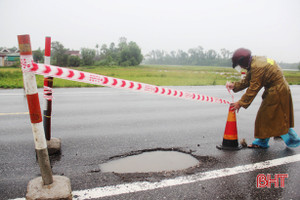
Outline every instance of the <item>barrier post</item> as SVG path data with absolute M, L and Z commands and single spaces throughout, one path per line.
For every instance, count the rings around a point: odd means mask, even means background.
M 30 40 L 30 35 L 18 35 L 18 40 L 20 52 L 20 60 L 22 68 L 25 92 L 27 99 L 28 106 L 30 117 L 34 140 L 36 152 L 41 174 L 41 177 L 35 178 L 29 182 L 27 188 L 26 199 L 72 199 L 70 181 L 67 177 L 57 176 L 53 176 L 48 153 L 46 140 L 43 127 L 42 121 L 42 117 L 38 94 L 36 81 L 35 74 L 25 69 L 32 67 L 33 59 Z M 47 187 L 43 186 L 47 185 Z
M 52 102 L 53 96 L 52 98 L 53 81 L 53 77 L 48 76 L 44 76 L 44 103 L 43 118 L 44 130 L 48 149 L 48 153 L 49 155 L 60 154 L 61 152 L 61 139 L 57 138 L 51 137 L 51 131 L 52 111 Z M 51 53 L 51 37 L 46 37 L 45 40 L 45 51 L 44 62 L 46 65 L 50 65 Z
M 52 102 L 52 93 L 53 81 L 53 77 L 45 76 L 44 77 L 44 100 L 45 98 L 44 105 L 44 113 L 43 118 L 44 128 L 46 139 L 46 140 L 50 140 L 51 138 L 51 122 Z M 45 40 L 45 50 L 44 63 L 48 65 L 50 65 L 51 47 L 51 37 L 46 37 Z
M 22 64 L 25 93 L 26 94 L 29 111 L 35 144 L 35 147 L 40 168 L 43 181 L 45 185 L 51 184 L 53 181 L 52 172 L 49 159 L 46 141 L 44 136 L 44 132 L 43 128 L 41 111 L 40 106 L 37 88 L 35 74 L 25 71 L 24 68 L 25 67 L 32 64 L 33 60 L 29 35 L 19 35 L 18 38 L 20 52 L 21 66 Z

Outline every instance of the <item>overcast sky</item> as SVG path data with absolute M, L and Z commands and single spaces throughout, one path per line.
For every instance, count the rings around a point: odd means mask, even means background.
M 44 36 L 51 36 L 52 41 L 59 41 L 66 48 L 77 50 L 83 47 L 88 48 L 95 48 L 96 44 L 109 44 L 113 42 L 118 44 L 120 37 L 126 37 L 128 41 L 135 41 L 142 50 L 143 55 L 155 49 L 170 51 L 180 49 L 186 51 L 191 48 L 201 46 L 206 50 L 213 49 L 219 52 L 222 47 L 232 51 L 240 47 L 249 48 L 254 54 L 267 56 L 278 61 L 291 62 L 300 62 L 300 0 L 0 0 L 0 47 L 17 47 L 17 34 L 30 34 L 33 49 L 44 48 Z

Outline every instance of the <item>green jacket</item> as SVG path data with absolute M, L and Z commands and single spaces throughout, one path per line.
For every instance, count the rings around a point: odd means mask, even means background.
M 293 104 L 289 86 L 283 75 L 281 68 L 272 60 L 268 58 L 256 56 L 253 55 L 250 68 L 247 73 L 245 78 L 239 82 L 235 82 L 233 91 L 237 92 L 247 88 L 246 92 L 239 101 L 239 103 L 242 107 L 246 108 L 250 105 L 261 88 L 264 87 L 265 90 L 262 96 L 263 101 L 262 102 L 256 117 L 255 126 L 255 138 L 263 139 L 275 136 L 279 136 L 287 133 L 289 128 L 294 126 L 294 121 Z

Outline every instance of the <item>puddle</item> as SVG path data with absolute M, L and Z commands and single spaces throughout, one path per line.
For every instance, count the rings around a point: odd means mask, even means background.
M 195 166 L 199 164 L 198 160 L 192 156 L 188 154 L 175 151 L 154 151 L 150 152 L 146 152 L 136 155 L 130 156 L 116 160 L 110 161 L 106 163 L 100 165 L 101 172 L 129 173 L 142 173 L 157 172 L 170 171 L 183 170 Z

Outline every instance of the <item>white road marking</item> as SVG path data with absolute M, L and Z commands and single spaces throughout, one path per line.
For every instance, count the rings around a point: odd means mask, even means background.
M 59 96 L 63 96 L 76 95 L 76 96 L 80 94 L 91 94 L 108 95 L 113 95 L 116 93 L 114 92 L 104 90 L 100 90 L 96 91 L 97 90 L 89 91 L 64 91 L 62 92 L 58 90 L 57 91 L 55 87 L 53 90 L 55 90 L 53 94 L 54 95 Z M 0 96 L 24 96 L 26 99 L 26 94 L 24 93 L 1 93 L 0 91 Z M 117 88 L 115 88 L 119 90 L 119 94 L 120 92 L 120 91 L 125 94 L 133 93 L 133 91 L 127 90 L 121 90 Z M 43 95 L 43 90 L 39 89 L 38 90 L 39 95 Z
M 9 115 L 20 115 L 29 114 L 29 112 L 17 112 L 15 113 L 0 113 L 0 116 Z
M 26 97 L 25 93 L 1 93 L 0 91 L 0 96 L 25 96 Z
M 137 182 L 112 186 L 100 187 L 96 188 L 77 191 L 72 191 L 73 199 L 80 200 L 98 198 L 118 195 L 137 192 L 157 189 L 167 187 L 175 186 L 197 182 L 212 179 L 224 177 L 239 174 L 253 171 L 277 166 L 300 161 L 300 154 L 295 155 L 282 158 L 251 164 L 233 167 L 234 168 L 227 168 L 205 172 L 199 173 L 193 175 L 178 177 L 173 179 L 169 179 L 163 180 L 159 182 Z
M 96 188 L 76 191 L 71 192 L 74 200 L 85 200 L 104 197 L 114 196 L 118 195 L 131 193 L 152 190 L 167 187 L 175 186 L 197 182 L 229 176 L 264 169 L 296 162 L 300 162 L 300 153 L 295 155 L 266 161 L 247 165 L 238 166 L 231 168 L 227 168 L 205 172 L 199 173 L 193 175 L 178 177 L 173 179 L 169 179 L 163 180 L 159 182 L 136 182 L 111 186 L 100 187 Z M 10 199 L 13 200 L 25 200 L 25 198 Z

